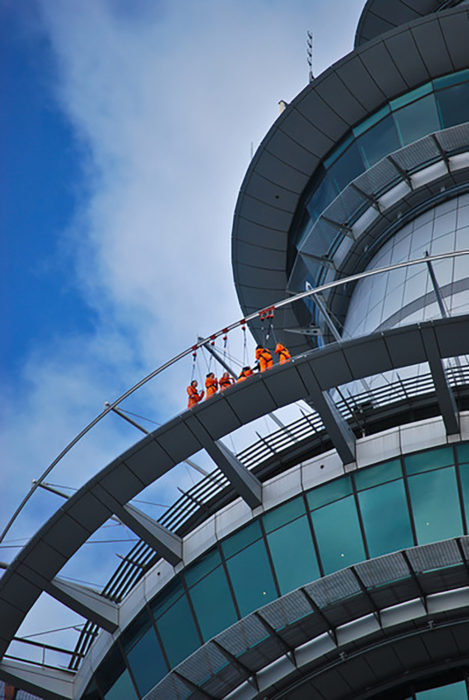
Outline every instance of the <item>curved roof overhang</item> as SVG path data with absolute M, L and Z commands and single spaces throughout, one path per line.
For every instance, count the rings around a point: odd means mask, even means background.
M 126 510 L 127 504 L 149 484 L 181 462 L 205 447 L 208 453 L 217 441 L 242 425 L 307 396 L 313 403 L 322 401 L 323 391 L 378 373 L 428 361 L 436 370 L 433 378 L 445 425 L 451 417 L 451 394 L 442 374 L 441 359 L 469 354 L 468 316 L 457 317 L 394 329 L 310 352 L 234 387 L 206 403 L 182 414 L 147 436 L 94 476 L 58 510 L 21 551 L 0 579 L 0 656 L 4 655 L 19 626 L 42 592 L 47 592 L 84 616 L 92 612 L 95 623 L 118 636 L 120 632 L 119 606 L 92 590 L 68 583 L 56 577 L 64 565 L 98 528 L 115 514 L 127 523 L 129 515 L 136 533 L 143 538 L 150 533 L 155 540 L 162 534 L 154 533 L 155 523 L 136 514 L 134 509 Z M 65 689 L 56 695 L 51 691 L 46 697 L 72 697 L 70 674 L 54 674 L 49 674 L 54 683 Z M 235 489 L 250 482 L 242 473 L 243 465 L 238 465 L 238 481 L 232 480 Z M 1 662 L 0 675 L 8 678 L 8 666 Z
M 262 698 L 321 697 L 327 688 L 327 698 L 338 700 L 371 697 L 377 692 L 452 668 L 467 664 L 469 653 L 469 577 L 468 570 L 469 538 L 463 537 L 412 548 L 360 563 L 332 574 L 283 596 L 244 618 L 208 642 L 175 668 L 146 695 L 146 700 L 170 697 L 176 700 L 195 700 L 201 697 L 221 697 L 233 700 L 258 700 Z
M 368 0 L 360 17 L 356 32 L 355 43 L 355 48 L 399 26 L 412 22 L 437 11 L 444 6 L 448 7 L 458 4 L 459 0 L 410 0 Z
M 242 183 L 235 211 L 232 238 L 232 255 L 234 278 L 240 304 L 244 314 L 265 308 L 284 296 L 287 285 L 287 251 L 288 235 L 297 209 L 301 203 L 302 195 L 317 167 L 335 144 L 355 125 L 388 101 L 436 77 L 468 67 L 467 32 L 469 19 L 466 8 L 456 8 L 423 18 L 405 27 L 400 27 L 359 48 L 327 70 L 297 96 L 275 122 L 258 149 Z M 299 327 L 294 313 L 290 308 L 277 313 L 275 320 L 276 332 L 295 354 L 310 347 L 303 335 L 283 334 L 282 329 Z M 259 321 L 251 326 L 255 335 L 260 329 Z

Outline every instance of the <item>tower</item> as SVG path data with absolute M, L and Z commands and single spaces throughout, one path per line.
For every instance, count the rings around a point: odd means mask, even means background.
M 360 18 L 354 51 L 310 83 L 283 111 L 256 152 L 239 193 L 233 228 L 233 264 L 236 287 L 245 318 L 258 342 L 266 343 L 262 319 L 272 315 L 273 336 L 289 347 L 294 359 L 232 388 L 153 431 L 99 472 L 59 509 L 9 566 L 0 583 L 1 678 L 46 698 L 101 700 L 176 698 L 467 698 L 469 641 L 469 512 L 468 315 L 469 259 L 460 252 L 469 249 L 469 9 L 466 2 L 368 0 Z M 43 590 L 88 620 L 67 669 L 9 659 L 7 650 L 23 618 Z M 126 524 L 140 539 L 103 592 L 65 582 L 59 572 L 89 536 L 111 516 Z M 130 502 L 150 482 L 203 448 L 217 467 L 157 522 Z M 239 427 L 299 400 L 312 409 L 237 454 L 227 447 L 226 438 Z

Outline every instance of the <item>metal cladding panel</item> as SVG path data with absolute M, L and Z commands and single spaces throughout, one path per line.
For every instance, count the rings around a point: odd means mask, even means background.
M 414 327 L 407 330 L 402 328 L 390 333 L 386 333 L 386 344 L 394 367 L 401 367 L 419 363 L 426 360 L 423 343 L 419 329 Z
M 342 348 L 334 347 L 330 350 L 324 350 L 319 354 L 315 355 L 314 361 L 311 365 L 314 369 L 315 374 L 322 390 L 326 390 L 352 381 L 354 377 L 346 361 L 345 356 L 341 349 Z
M 253 172 L 250 181 L 250 193 L 256 198 L 283 210 L 291 212 L 295 211 L 298 198 L 296 193 L 292 193 L 287 189 L 281 188 L 274 182 Z
M 371 668 L 378 669 L 386 669 L 386 673 L 387 677 L 393 679 L 399 676 L 404 670 L 398 658 L 392 648 L 381 647 L 377 646 L 376 648 L 369 651 L 367 655 L 367 658 Z
M 344 352 L 347 361 L 353 373 L 354 377 L 364 378 L 394 368 L 383 338 L 376 337 L 372 340 L 364 338 L 358 339 L 346 348 Z
M 345 697 L 350 696 L 351 690 L 350 686 L 343 678 L 339 671 L 334 669 L 329 669 L 323 674 L 315 676 L 312 682 L 313 686 L 322 696 L 328 700 L 338 700 Z
M 439 18 L 440 25 L 444 35 L 448 51 L 455 69 L 463 68 L 467 67 L 468 59 L 468 49 L 469 15 L 467 11 L 463 16 L 459 13 L 455 14 L 443 15 Z
M 284 272 L 284 266 L 285 254 L 284 250 L 280 251 L 274 250 L 268 248 L 262 249 L 260 246 L 252 245 L 243 241 L 237 241 L 236 259 L 241 264 L 256 264 L 258 268 L 273 269 Z
M 226 400 L 226 396 L 224 392 L 212 400 L 197 407 L 197 418 L 202 423 L 212 439 L 216 440 L 228 433 L 235 430 L 242 424 Z M 191 415 L 184 420 L 190 427 L 191 423 Z
M 469 637 L 467 625 L 462 626 L 458 625 L 452 628 L 452 634 L 461 652 L 467 656 L 469 652 Z
M 316 156 L 317 160 L 315 167 L 319 164 L 320 159 L 318 154 L 326 152 L 334 146 L 334 141 L 321 131 L 308 119 L 293 107 L 287 110 L 281 125 L 281 130 L 302 144 L 312 153 Z
M 360 57 L 356 55 L 352 56 L 339 64 L 336 70 L 341 79 L 347 84 L 353 85 L 354 92 L 357 98 L 365 107 L 368 111 L 373 111 L 383 103 L 386 99 L 386 94 L 375 84 Z
M 5 600 L 10 605 L 23 613 L 29 612 L 30 604 L 30 600 L 34 600 L 36 598 L 42 593 L 42 589 L 19 574 L 2 592 L 2 607 Z M 3 625 L 3 616 L 2 618 L 2 627 Z
M 261 273 L 267 285 L 271 286 L 273 288 L 277 283 L 279 275 L 286 285 L 287 281 L 285 273 L 277 271 L 271 268 L 266 269 L 251 265 L 244 264 L 240 264 L 239 268 L 243 284 L 249 287 L 255 287 Z M 269 251 L 264 251 L 264 261 L 269 261 Z M 277 293 L 274 300 L 277 301 L 281 298 L 281 294 Z M 283 291 L 281 287 L 279 291 Z
M 395 63 L 399 71 L 408 84 L 413 86 L 428 81 L 430 76 L 420 54 L 413 36 L 408 30 L 404 32 L 398 32 L 384 39 L 384 43 L 390 52 Z
M 177 463 L 201 449 L 201 445 L 192 433 L 182 421 L 179 416 L 175 421 L 172 421 L 172 425 L 169 430 L 159 431 L 157 435 L 158 442 L 173 459 Z M 190 409 L 196 413 L 197 407 Z
M 454 70 L 439 23 L 434 21 L 429 21 L 416 25 L 411 31 L 416 41 L 422 58 L 430 73 L 434 76 L 442 75 Z
M 69 514 L 71 518 L 77 521 L 91 534 L 112 516 L 108 509 L 101 503 L 88 491 L 80 495 L 76 500 L 68 501 L 61 508 L 62 511 Z
M 318 93 L 329 106 L 345 120 L 350 127 L 367 116 L 367 112 L 354 95 L 334 71 L 328 72 L 327 79 L 320 82 L 317 89 Z
M 261 248 L 268 248 L 285 252 L 287 239 L 286 232 L 276 227 L 268 227 L 240 216 L 236 223 L 233 241 L 233 255 L 236 255 L 236 246 L 238 240 L 250 243 Z M 242 223 L 242 236 L 237 236 L 236 233 L 240 227 L 239 223 Z
M 251 385 L 243 392 L 245 382 L 230 389 L 230 395 L 226 397 L 227 401 L 243 423 L 244 424 L 260 416 L 273 411 L 278 407 L 259 376 L 245 381 Z
M 143 484 L 127 466 L 121 460 L 115 464 L 111 465 L 111 468 L 107 469 L 103 477 L 99 480 L 99 484 L 121 504 L 125 504 L 143 489 Z
M 346 660 L 346 678 L 347 682 L 352 688 L 358 690 L 364 686 L 369 686 L 376 681 L 376 676 L 365 659 L 359 657 Z
M 435 660 L 439 660 L 458 657 L 460 653 L 451 631 L 440 629 L 437 635 L 428 634 L 425 639 L 425 644 L 431 656 Z
M 306 392 L 302 381 L 293 363 L 289 363 L 288 369 L 284 369 L 280 372 L 272 370 L 264 374 L 264 380 L 269 391 L 272 395 L 279 406 L 286 405 L 299 399 L 305 396 Z
M 398 70 L 385 45 L 381 42 L 378 42 L 362 52 L 361 58 L 365 66 L 374 80 L 381 90 L 388 93 L 390 91 L 394 94 L 407 91 L 407 85 Z
M 278 158 L 269 153 L 266 149 L 268 145 L 267 143 L 258 160 L 256 170 L 260 175 L 273 181 L 280 186 L 299 194 L 302 192 L 310 176 L 310 172 L 303 172 L 300 168 L 283 162 Z
M 2 600 L 0 609 L 2 614 L 0 629 L 0 639 L 2 642 L 0 648 L 0 655 L 3 655 L 10 642 L 11 638 L 15 635 L 18 625 L 18 613 L 20 612 L 23 618 L 23 610 L 20 610 L 6 601 Z M 33 600 L 34 603 L 35 598 Z
M 348 127 L 347 123 L 330 107 L 320 97 L 316 92 L 311 90 L 298 100 L 295 104 L 296 109 L 308 119 L 314 120 L 315 127 L 328 136 L 335 142 L 344 134 Z
M 295 139 L 293 139 L 283 131 L 277 131 L 269 141 L 266 150 L 277 158 L 286 163 L 295 163 L 295 167 L 305 174 L 309 175 L 316 166 L 317 162 L 316 156 L 308 150 Z
M 163 474 L 174 465 L 174 461 L 154 439 L 150 436 L 144 443 L 140 443 L 139 449 L 132 454 L 123 455 L 125 463 L 140 480 L 143 484 L 147 485 L 152 482 L 159 476 Z
M 29 548 L 23 558 L 23 563 L 29 568 L 48 579 L 52 578 L 66 564 L 66 558 L 57 551 L 51 548 L 44 540 L 42 536 L 38 537 L 33 547 Z
M 428 664 L 431 659 L 420 637 L 413 637 L 415 638 L 401 640 L 399 645 L 395 649 L 397 655 L 405 669 L 410 669 Z
M 407 23 L 420 18 L 421 17 L 421 13 L 410 7 L 408 5 L 395 0 L 391 2 L 388 0 L 375 0 L 372 11 L 374 15 L 377 15 L 390 24 L 396 26 Z
M 375 15 L 369 15 L 367 18 L 366 25 L 360 31 L 360 41 L 356 42 L 356 46 L 365 42 L 370 41 L 383 34 L 393 29 L 394 25 L 390 23 L 382 18 Z
M 246 194 L 243 199 L 239 212 L 241 216 L 250 220 L 260 222 L 267 227 L 272 227 L 278 230 L 284 230 L 287 234 L 291 219 L 290 213 L 275 206 L 266 204 Z M 306 182 L 305 176 L 301 176 L 305 186 Z M 272 178 L 275 179 L 275 173 L 272 173 Z
M 452 357 L 469 353 L 469 325 L 467 318 L 455 317 L 440 321 L 441 325 L 435 326 L 436 337 L 442 357 Z
M 75 553 L 83 541 L 89 537 L 89 531 L 82 525 L 65 513 L 64 512 L 59 521 L 53 522 L 44 535 L 47 540 L 48 545 L 68 559 Z

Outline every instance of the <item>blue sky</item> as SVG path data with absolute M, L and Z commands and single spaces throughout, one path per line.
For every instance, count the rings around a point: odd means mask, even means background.
M 315 69 L 318 73 L 351 49 L 362 0 L 180 0 L 7 0 L 0 7 L 1 86 L 0 143 L 4 166 L 0 182 L 2 254 L 1 259 L 2 336 L 0 430 L 2 500 L 1 527 L 30 485 L 69 440 L 110 400 L 195 339 L 240 317 L 233 286 L 230 257 L 231 224 L 238 191 L 250 158 L 251 142 L 255 149 L 277 116 L 279 99 L 291 100 L 307 83 L 305 37 L 307 28 L 315 32 Z M 52 480 L 74 488 L 97 471 L 137 435 L 112 416 L 64 464 Z M 163 421 L 185 406 L 184 392 L 191 366 L 187 363 L 144 393 L 136 406 L 156 421 Z M 18 525 L 16 536 L 27 537 L 60 502 L 43 494 Z M 174 482 L 161 485 L 161 501 L 175 497 Z M 191 483 L 185 470 L 179 483 Z M 14 553 L 0 550 L 1 560 Z

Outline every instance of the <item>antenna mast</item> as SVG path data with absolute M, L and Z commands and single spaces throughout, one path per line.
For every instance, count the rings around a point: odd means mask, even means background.
M 313 39 L 313 35 L 311 31 L 307 30 L 307 61 L 309 69 L 309 83 L 311 83 L 314 79 L 312 68 L 312 57 Z

